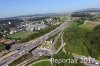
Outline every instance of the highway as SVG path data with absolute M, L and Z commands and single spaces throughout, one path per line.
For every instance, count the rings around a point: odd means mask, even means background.
M 33 56 L 51 56 L 52 55 L 52 51 L 47 49 L 42 48 L 38 48 L 32 51 Z
M 61 39 L 61 45 L 56 51 L 54 54 L 56 54 L 60 52 L 61 50 L 65 45 L 65 43 L 63 39 L 63 32 L 62 32 L 60 37 Z
M 28 42 L 22 47 L 17 50 L 16 49 L 12 52 L 16 52 L 15 53 L 9 56 L 2 59 L 0 59 L 0 66 L 7 66 L 9 64 L 23 55 L 27 53 L 34 48 L 35 48 L 40 45 L 50 37 L 55 35 L 61 31 L 66 28 L 66 25 L 67 27 L 70 23 L 70 22 L 66 20 L 65 22 L 60 25 L 60 26 L 48 33 L 34 40 L 32 40 Z

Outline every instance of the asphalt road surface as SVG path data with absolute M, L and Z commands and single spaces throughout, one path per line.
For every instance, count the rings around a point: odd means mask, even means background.
M 9 56 L 2 59 L 0 59 L 0 66 L 8 66 L 8 64 L 9 64 L 20 57 L 25 54 L 29 51 L 38 46 L 48 39 L 50 37 L 56 34 L 66 28 L 66 25 L 67 27 L 70 23 L 69 19 L 68 21 L 66 20 L 65 22 L 60 25 L 60 26 L 48 33 L 34 40 L 27 42 L 27 44 L 24 44 L 26 45 L 22 47 L 17 50 L 12 51 L 15 52 L 15 53 Z

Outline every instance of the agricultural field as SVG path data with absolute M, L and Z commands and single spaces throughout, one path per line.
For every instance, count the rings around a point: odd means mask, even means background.
M 78 27 L 86 28 L 91 30 L 92 29 L 98 25 L 100 25 L 100 22 L 94 21 L 85 21 L 84 24 L 83 24 Z
M 21 32 L 20 32 L 7 36 L 7 38 L 12 39 L 22 39 L 26 38 L 30 35 L 35 34 L 33 33 L 38 33 L 34 31 L 23 31 Z

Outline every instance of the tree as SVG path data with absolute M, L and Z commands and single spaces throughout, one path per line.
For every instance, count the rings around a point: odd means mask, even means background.
M 0 37 L 1 39 L 2 35 L 0 32 Z

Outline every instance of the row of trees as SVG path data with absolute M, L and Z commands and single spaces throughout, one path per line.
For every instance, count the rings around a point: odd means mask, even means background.
M 90 17 L 93 16 L 87 13 L 77 13 L 77 12 L 70 15 L 73 17 Z
M 2 35 L 0 32 L 0 37 L 1 39 Z
M 88 13 L 74 13 L 70 15 L 73 17 L 81 17 L 79 18 L 83 17 L 87 18 L 86 19 L 91 21 L 98 20 L 100 17 L 95 15 L 92 15 Z

